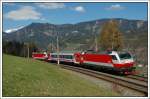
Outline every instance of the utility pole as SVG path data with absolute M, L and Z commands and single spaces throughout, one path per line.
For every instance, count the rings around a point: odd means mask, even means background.
M 113 51 L 114 41 L 114 31 L 113 33 L 112 44 L 112 49 Z
M 97 52 L 98 51 L 98 47 L 96 34 L 95 31 L 97 23 L 97 20 L 95 24 L 93 27 L 94 39 L 95 39 L 94 43 L 95 41 L 95 51 Z
M 29 59 L 29 43 L 28 42 L 24 44 L 27 45 L 27 56 Z M 25 34 L 27 32 L 26 28 L 25 30 Z M 32 29 L 31 32 L 32 34 Z
M 28 60 L 29 58 L 29 43 L 27 43 L 28 51 Z
M 53 41 L 51 41 L 51 52 L 53 52 Z
M 97 38 L 95 35 L 95 50 L 97 53 L 98 49 Z
M 26 47 L 25 42 L 23 46 L 24 57 L 26 57 Z
M 57 57 L 58 61 L 57 59 L 57 65 L 61 64 L 60 63 L 59 56 L 59 43 L 58 32 L 57 33 Z
M 29 43 L 24 43 L 25 48 L 24 46 L 25 50 L 24 48 L 24 57 L 30 58 L 29 57 L 29 51 L 30 51 L 29 47 Z M 26 53 L 26 49 L 27 51 L 27 55 L 25 55 Z

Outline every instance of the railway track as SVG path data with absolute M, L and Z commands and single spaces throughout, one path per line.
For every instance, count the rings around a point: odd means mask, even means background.
M 125 77 L 129 78 L 141 81 L 146 82 L 148 82 L 148 77 L 143 77 L 135 75 L 129 75 Z
M 78 72 L 84 74 L 100 79 L 102 79 L 116 84 L 129 88 L 137 91 L 140 92 L 144 93 L 146 97 L 148 94 L 148 83 L 146 79 L 145 80 L 141 80 L 137 77 L 133 76 L 129 76 L 125 77 L 113 75 L 109 74 L 96 71 L 83 68 L 79 67 L 76 67 L 68 65 L 60 65 L 62 68 Z

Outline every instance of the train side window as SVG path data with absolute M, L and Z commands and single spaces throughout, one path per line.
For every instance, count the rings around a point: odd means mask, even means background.
M 111 56 L 113 60 L 117 60 L 117 57 L 115 55 L 111 55 Z
M 74 56 L 70 55 L 70 59 L 73 59 L 73 57 Z
M 64 55 L 65 60 L 66 59 L 66 55 Z
M 72 55 L 69 55 L 69 59 L 73 59 Z
M 54 55 L 54 58 L 57 58 L 57 55 Z
M 66 58 L 69 59 L 69 55 L 67 55 Z
M 70 56 L 66 55 L 66 59 L 70 59 L 68 57 Z

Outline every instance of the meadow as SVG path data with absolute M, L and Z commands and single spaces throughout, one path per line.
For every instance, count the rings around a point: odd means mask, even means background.
M 3 54 L 2 76 L 2 93 L 3 97 L 12 96 L 10 97 L 17 96 L 25 96 L 23 97 L 30 96 L 118 96 L 118 94 L 109 89 L 107 89 L 101 86 L 96 85 L 91 82 L 84 79 L 56 65 L 52 64 L 42 61 L 14 56 Z

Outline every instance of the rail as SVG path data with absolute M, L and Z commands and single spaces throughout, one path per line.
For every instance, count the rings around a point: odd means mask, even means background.
M 119 85 L 130 88 L 131 89 L 136 90 L 136 91 L 144 93 L 146 97 L 148 94 L 148 83 L 147 81 L 143 81 L 136 79 L 131 78 L 129 77 L 125 77 L 113 75 L 109 74 L 96 71 L 83 68 L 79 67 L 76 67 L 68 65 L 59 65 L 63 68 L 68 69 L 73 71 L 80 72 L 80 73 L 88 75 L 96 78 L 105 80 Z

